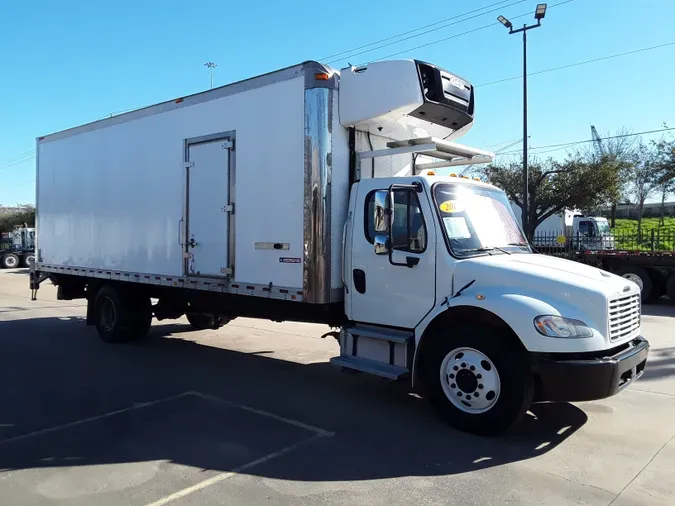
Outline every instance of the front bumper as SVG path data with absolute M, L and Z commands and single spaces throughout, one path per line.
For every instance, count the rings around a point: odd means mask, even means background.
M 641 376 L 646 365 L 649 348 L 649 343 L 644 337 L 638 337 L 628 343 L 604 352 L 598 352 L 571 354 L 532 354 L 532 368 L 536 380 L 535 401 L 563 401 L 572 402 L 602 399 L 614 395 Z

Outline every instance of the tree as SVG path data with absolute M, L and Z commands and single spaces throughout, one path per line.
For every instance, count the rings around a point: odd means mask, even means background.
M 634 156 L 635 149 L 639 142 L 639 139 L 631 133 L 631 129 L 625 127 L 617 129 L 612 135 L 609 131 L 604 138 L 601 138 L 602 148 L 594 143 L 586 149 L 585 153 L 590 162 L 606 164 L 608 169 L 615 171 L 617 180 L 616 191 L 610 197 L 610 224 L 613 229 L 616 225 L 616 212 L 618 201 L 626 199 L 627 195 L 628 177 Z
M 26 225 L 30 227 L 35 227 L 35 206 L 28 204 L 23 205 L 19 205 L 15 208 L 3 210 L 0 206 L 0 233 L 4 232 L 8 232 L 14 229 L 15 226 Z
M 662 169 L 657 158 L 658 152 L 653 145 L 647 145 L 640 141 L 633 156 L 632 166 L 628 173 L 627 180 L 628 189 L 635 199 L 635 207 L 637 211 L 638 219 L 637 230 L 639 236 L 641 229 L 645 201 L 655 193 L 658 189 L 662 179 L 661 175 Z
M 609 201 L 616 195 L 619 183 L 615 168 L 600 161 L 590 160 L 581 152 L 570 154 L 562 163 L 549 158 L 545 161 L 533 160 L 529 165 L 529 179 L 528 228 L 525 232 L 528 239 L 532 239 L 537 226 L 549 217 L 567 208 L 574 208 L 587 210 L 595 208 Z M 491 165 L 483 169 L 490 177 L 491 182 L 503 189 L 511 200 L 522 209 L 522 163 L 512 163 L 505 166 Z
M 662 138 L 660 141 L 653 143 L 655 154 L 655 161 L 659 175 L 658 189 L 661 195 L 660 225 L 664 225 L 665 221 L 665 202 L 667 197 L 675 192 L 675 140 L 668 141 Z

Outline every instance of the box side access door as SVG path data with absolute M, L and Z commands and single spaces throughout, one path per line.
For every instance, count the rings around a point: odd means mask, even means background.
M 234 135 L 227 133 L 186 140 L 186 157 L 185 228 L 186 234 L 184 271 L 187 276 L 230 277 L 233 273 L 233 260 L 231 234 L 233 223 L 234 204 L 232 200 Z

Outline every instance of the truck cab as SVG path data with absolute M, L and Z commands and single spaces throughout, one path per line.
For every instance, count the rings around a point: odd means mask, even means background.
M 412 374 L 451 423 L 465 430 L 491 433 L 512 425 L 534 401 L 585 401 L 612 395 L 643 373 L 649 344 L 640 335 L 640 290 L 634 283 L 595 268 L 532 252 L 502 190 L 485 183 L 449 177 L 421 176 L 362 180 L 353 187 L 345 233 L 344 254 L 345 312 L 349 323 L 340 334 L 341 355 L 333 361 L 345 367 L 396 379 Z
M 574 249 L 595 250 L 612 250 L 616 248 L 615 239 L 613 235 L 607 219 L 603 217 L 591 217 L 580 215 L 575 215 L 573 219 L 572 236 L 571 241 Z

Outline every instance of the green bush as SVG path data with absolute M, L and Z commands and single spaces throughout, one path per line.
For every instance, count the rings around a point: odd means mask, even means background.
M 638 237 L 637 220 L 625 219 L 616 219 L 616 226 L 613 230 L 616 240 L 618 249 L 636 250 L 643 251 L 675 251 L 675 217 L 666 217 L 664 221 L 664 226 L 659 224 L 659 218 L 643 218 L 642 223 L 642 232 Z

